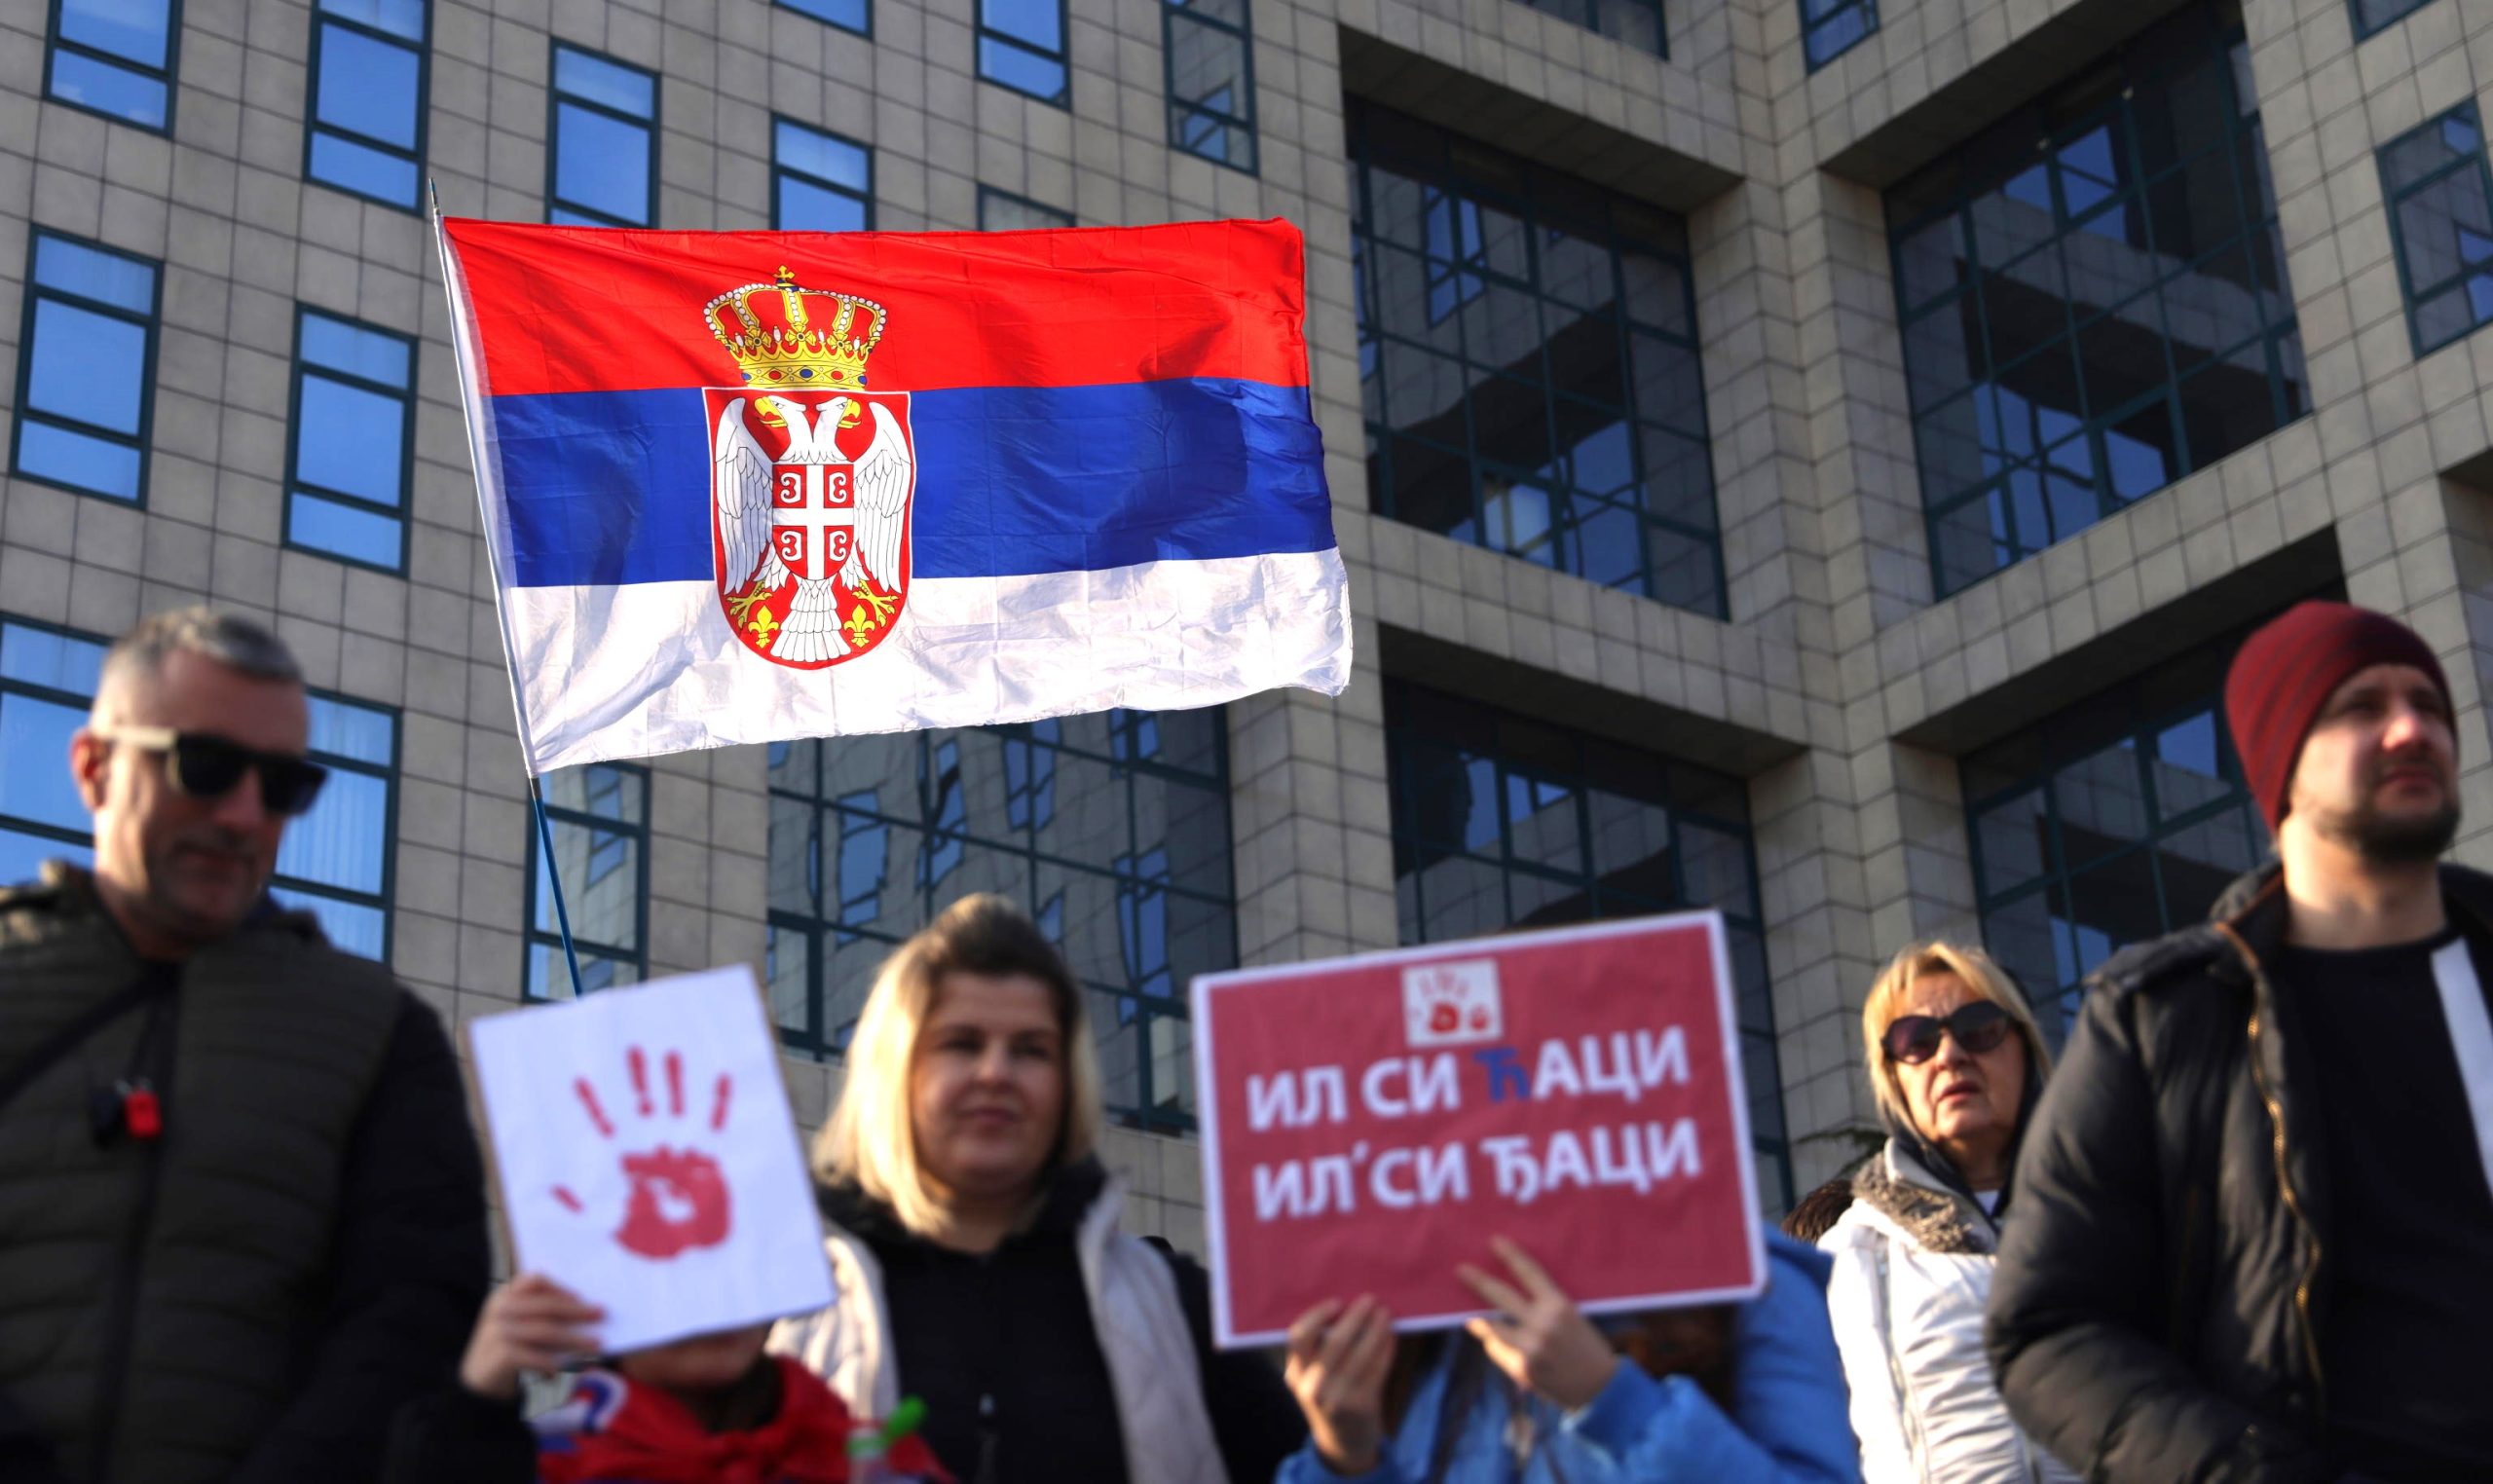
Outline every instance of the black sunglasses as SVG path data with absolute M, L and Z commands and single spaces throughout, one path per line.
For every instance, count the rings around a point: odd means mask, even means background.
M 1938 1053 L 1943 1032 L 1953 1037 L 1962 1050 L 1975 1055 L 1987 1054 L 2002 1044 L 2012 1027 L 2009 1013 L 1993 1001 L 1975 1001 L 1958 1008 L 1944 1019 L 1925 1015 L 1906 1015 L 1889 1023 L 1881 1039 L 1889 1060 L 1907 1064 L 1922 1063 Z
M 220 798 L 237 788 L 246 771 L 257 770 L 263 805 L 276 815 L 296 817 L 312 808 L 329 773 L 325 767 L 300 757 L 256 751 L 214 734 L 184 732 L 162 726 L 126 725 L 96 729 L 101 737 L 164 755 L 167 779 L 184 796 L 204 799 Z

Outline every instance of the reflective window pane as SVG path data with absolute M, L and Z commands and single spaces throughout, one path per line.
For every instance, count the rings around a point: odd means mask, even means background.
M 299 315 L 291 452 L 293 492 L 289 493 L 285 540 L 292 545 L 395 571 L 404 566 L 404 509 L 409 467 L 407 443 L 412 422 L 412 343 L 401 336 L 304 310 Z
M 154 382 L 154 317 L 158 280 L 157 265 L 39 231 L 32 240 L 28 275 L 33 283 L 19 362 L 24 397 L 12 438 L 14 471 L 89 493 L 126 500 L 139 499 L 144 481 L 144 448 Z
M 172 7 L 168 0 L 58 0 L 46 82 L 48 93 L 55 98 L 145 128 L 162 130 L 169 122 L 170 90 L 176 50 Z
M 870 18 L 867 0 L 776 0 L 779 5 L 839 28 L 864 33 L 869 30 Z
M 1677 219 L 1369 104 L 1355 104 L 1350 120 L 1356 189 L 1355 245 L 1372 505 L 1391 518 L 1710 615 L 1724 612 L 1712 470 L 1683 228 Z M 1666 427 L 1682 441 L 1656 440 Z
M 2425 353 L 2493 320 L 2493 170 L 2488 170 L 2477 108 L 2472 101 L 2421 127 L 2380 151 L 2380 167 L 2389 201 L 2401 279 L 2408 296 L 2410 326 L 2418 354 Z
M 1805 54 L 1811 70 L 1829 63 L 1876 32 L 1879 24 L 1876 0 L 1800 0 L 1803 22 Z
M 1076 221 L 1071 213 L 982 185 L 978 197 L 979 228 L 984 231 L 1051 229 L 1072 228 Z
M 2082 977 L 2120 947 L 2201 921 L 2230 882 L 2258 866 L 2269 850 L 2267 835 L 2241 780 L 2217 700 L 2227 665 L 2250 624 L 1968 754 L 1959 764 L 1986 944 L 2026 984 L 2040 1014 L 2057 1001 L 2063 1015 L 2042 1014 L 2046 1030 L 2057 1042 L 2083 992 Z
M 2355 20 L 2356 34 L 2360 40 L 2391 25 L 2425 5 L 2430 0 L 2351 0 Z
M 420 55 L 392 41 L 376 38 L 347 26 L 323 25 L 320 29 L 319 76 L 316 101 L 317 121 L 322 125 L 350 130 L 377 142 L 409 150 L 415 148 L 418 125 Z
M 656 83 L 652 74 L 566 47 L 556 47 L 554 61 L 556 102 L 553 121 L 550 219 L 592 224 L 646 226 L 651 224 Z
M 1103 1052 L 1150 1015 L 1180 1015 L 1189 977 L 1236 963 L 1223 712 L 1217 709 L 1169 714 L 1119 712 L 1017 725 L 772 746 L 769 871 L 773 1002 L 784 1043 L 795 1052 L 837 1056 L 884 956 L 949 904 L 977 891 L 998 893 L 1031 914 L 1100 1006 L 1126 1006 L 1126 1020 L 1098 1026 Z M 1126 1071 L 1110 1109 L 1122 1122 L 1175 1131 L 1192 1123 L 1192 1084 L 1128 1042 Z
M 2265 160 L 2255 97 L 2246 90 L 2240 17 L 2216 0 L 2195 0 L 2112 52 L 2088 85 L 2026 106 L 1890 190 L 1886 204 L 1934 573 L 1943 596 L 2026 558 L 2263 436 L 2303 412 L 2291 298 L 2270 259 L 2279 208 L 2263 170 L 2237 162 Z M 1834 20 L 1844 0 L 1804 0 Z
M 318 0 L 318 8 L 323 14 L 356 21 L 408 41 L 420 43 L 426 40 L 428 0 Z
M 574 992 L 563 946 L 565 918 L 585 993 L 647 978 L 648 771 L 637 764 L 600 763 L 561 769 L 539 779 L 544 824 L 529 829 L 530 907 L 525 934 L 527 991 L 533 998 L 568 998 Z
M 1531 719 L 1400 681 L 1387 680 L 1385 697 L 1391 820 L 1400 941 L 1415 944 L 1477 938 L 1518 925 L 1547 926 L 1707 907 L 1719 909 L 1740 948 L 1731 955 L 1746 1024 L 1758 1030 L 1753 1094 L 1779 1108 L 1767 959 L 1764 950 L 1744 783 L 1642 751 L 1571 734 Z M 1787 1205 L 1790 1176 L 1778 1117 L 1753 1131 L 1762 1170 Z

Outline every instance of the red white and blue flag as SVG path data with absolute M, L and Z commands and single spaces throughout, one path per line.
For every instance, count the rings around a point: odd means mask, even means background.
M 1307 382 L 1301 237 L 1283 221 L 990 234 L 683 233 L 448 221 L 441 241 L 482 505 L 530 769 L 738 743 L 1024 720 L 1114 708 L 1186 709 L 1291 684 L 1338 694 L 1350 675 L 1351 618 Z

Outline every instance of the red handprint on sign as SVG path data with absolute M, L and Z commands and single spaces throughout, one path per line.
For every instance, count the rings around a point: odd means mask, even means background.
M 631 1183 L 626 1207 L 614 1239 L 627 1251 L 655 1260 L 668 1260 L 689 1250 L 716 1245 L 728 1238 L 732 1220 L 729 1191 L 717 1161 L 690 1146 L 679 1149 L 662 1143 L 653 1148 L 621 1156 L 621 1168 Z M 646 1121 L 658 1117 L 650 1082 L 648 1059 L 642 1048 L 632 1047 L 626 1055 L 639 1116 Z M 670 1051 L 662 1057 L 668 1117 L 681 1120 L 685 1112 L 683 1062 L 680 1053 Z M 587 1077 L 575 1079 L 574 1092 L 600 1135 L 611 1142 L 617 1132 Z M 731 1078 L 723 1072 L 714 1084 L 709 1130 L 723 1130 L 730 1107 Z M 554 1199 L 575 1213 L 584 1208 L 578 1198 L 565 1186 L 553 1188 Z

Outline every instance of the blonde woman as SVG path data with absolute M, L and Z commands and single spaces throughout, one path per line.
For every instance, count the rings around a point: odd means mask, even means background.
M 2049 1069 L 2049 1053 L 2017 985 L 1984 950 L 1935 942 L 1915 945 L 1896 955 L 1875 981 L 1864 1007 L 1863 1031 L 1871 1083 L 1888 1137 L 1881 1152 L 1853 1176 L 1850 1206 L 1819 1241 L 1837 1261 L 1827 1293 L 1867 1484 L 2037 1484 L 2075 1476 L 2028 1441 L 2008 1415 L 1983 1348 L 1982 1326 L 2018 1142 Z
M 888 1417 L 905 1394 L 926 1402 L 925 1436 L 949 1471 L 965 1484 L 1074 1479 L 1156 1484 L 1267 1480 L 1304 1436 L 1304 1425 L 1276 1369 L 1261 1356 L 1211 1352 L 1205 1274 L 1118 1228 L 1122 1192 L 1093 1156 L 1102 1120 L 1100 1078 L 1079 990 L 1061 957 L 1025 915 L 999 896 L 963 898 L 889 956 L 876 978 L 848 1050 L 846 1084 L 814 1150 L 837 1298 L 824 1312 L 780 1324 L 771 1345 L 818 1373 L 855 1409 Z

